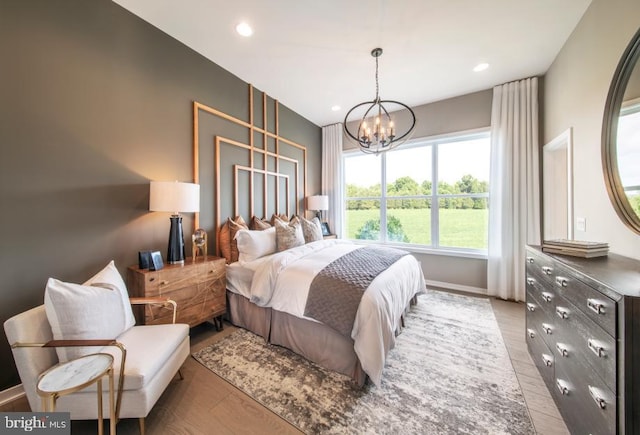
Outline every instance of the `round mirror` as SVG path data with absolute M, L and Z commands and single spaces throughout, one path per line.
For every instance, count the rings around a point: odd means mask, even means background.
M 640 29 L 625 51 L 617 68 L 610 88 L 604 115 L 602 157 L 605 180 L 610 198 L 616 211 L 624 223 L 640 235 Z

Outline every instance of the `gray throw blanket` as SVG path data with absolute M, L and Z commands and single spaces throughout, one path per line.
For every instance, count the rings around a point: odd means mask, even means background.
M 305 308 L 304 315 L 317 320 L 331 327 L 346 337 L 350 338 L 359 304 L 364 292 L 376 277 L 408 252 L 397 249 L 375 246 L 367 246 L 350 252 L 332 262 L 319 272 L 311 283 Z

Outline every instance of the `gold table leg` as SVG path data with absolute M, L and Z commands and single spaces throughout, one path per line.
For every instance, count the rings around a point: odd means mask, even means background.
M 109 398 L 110 420 L 110 435 L 116 435 L 116 421 L 114 401 L 114 378 L 113 367 L 109 371 Z
M 97 380 L 98 407 L 98 435 L 103 435 L 103 411 L 102 404 L 103 406 L 102 399 L 102 378 L 101 378 Z

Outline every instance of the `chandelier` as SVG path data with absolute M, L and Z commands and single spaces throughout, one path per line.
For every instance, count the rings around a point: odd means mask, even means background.
M 374 101 L 367 101 L 356 105 L 347 112 L 343 125 L 346 134 L 359 145 L 361 151 L 365 153 L 378 154 L 395 148 L 407 140 L 414 129 L 416 120 L 415 115 L 411 108 L 405 104 L 391 100 L 381 100 L 379 96 L 378 67 L 378 59 L 384 51 L 380 48 L 376 48 L 371 51 L 371 55 L 375 58 L 376 66 L 375 76 L 376 88 L 376 93 Z M 405 117 L 399 110 L 406 111 L 411 120 L 402 123 L 410 126 L 406 130 L 399 130 L 390 113 L 394 113 L 396 118 Z M 361 113 L 365 111 L 357 125 L 357 130 L 351 131 L 348 126 L 349 117 L 353 113 Z

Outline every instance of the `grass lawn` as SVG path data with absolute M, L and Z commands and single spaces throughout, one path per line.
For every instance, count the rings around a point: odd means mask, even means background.
M 488 209 L 477 210 L 473 209 L 440 209 L 439 221 L 440 227 L 440 246 L 487 249 Z M 402 228 L 410 243 L 431 245 L 431 234 L 430 209 L 395 209 L 387 211 L 389 216 L 394 216 L 400 220 Z M 347 210 L 346 214 L 347 224 L 347 238 L 354 239 L 357 231 L 369 220 L 379 220 L 379 210 Z

